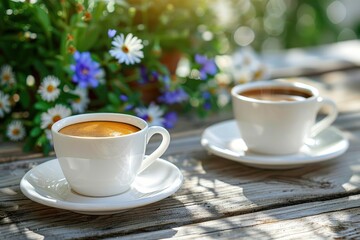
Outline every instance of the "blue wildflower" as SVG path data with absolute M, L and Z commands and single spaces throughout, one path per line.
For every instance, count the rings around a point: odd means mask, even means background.
M 176 112 L 169 112 L 164 115 L 163 126 L 168 129 L 173 128 L 175 125 L 178 119 L 177 114 Z
M 124 108 L 125 111 L 127 111 L 131 110 L 134 106 L 133 104 L 128 103 L 129 97 L 123 94 L 122 93 L 119 97 L 120 100 L 126 103 L 126 106 Z
M 159 101 L 162 102 L 169 104 L 173 104 L 182 102 L 187 100 L 188 99 L 188 95 L 182 88 L 178 88 L 173 91 L 165 91 L 163 95 L 159 97 Z
M 122 94 L 119 96 L 120 100 L 121 100 L 125 102 L 128 101 L 128 96 L 127 96 L 123 94 Z
M 214 60 L 213 59 L 209 59 L 205 56 L 197 54 L 196 53 L 195 59 L 196 63 L 200 64 L 201 65 L 200 72 L 200 79 L 205 80 L 207 77 L 207 75 L 215 75 L 217 72 L 217 68 Z
M 167 75 L 162 75 L 159 79 L 163 82 L 166 87 L 169 88 L 171 83 L 171 80 L 169 76 Z
M 112 38 L 116 35 L 117 31 L 113 29 L 109 29 L 108 32 L 108 37 L 111 38 Z
M 140 68 L 140 81 L 138 82 L 145 84 L 143 83 L 148 83 L 149 81 L 148 72 L 147 68 L 143 65 L 141 65 Z
M 153 79 L 154 80 L 158 80 L 159 76 L 159 73 L 157 71 L 153 70 L 151 73 L 151 75 Z
M 151 71 L 146 67 L 143 65 L 141 65 L 140 68 L 140 78 L 139 82 L 143 84 L 149 83 L 150 82 L 154 82 L 158 80 L 160 76 L 160 74 L 156 71 L 155 70 Z
M 132 104 L 127 104 L 124 109 L 126 111 L 128 111 L 134 108 L 134 105 Z
M 206 110 L 210 110 L 212 106 L 211 102 L 210 99 L 211 101 L 211 96 L 210 92 L 206 91 L 202 93 L 202 97 L 205 101 L 203 105 L 204 109 Z
M 90 87 L 96 88 L 99 84 L 97 77 L 101 73 L 101 69 L 99 63 L 93 61 L 91 57 L 89 52 L 85 52 L 81 53 L 77 51 L 74 55 L 75 64 L 74 64 L 70 66 L 71 70 L 74 72 L 73 79 L 72 77 L 73 82 L 77 83 L 79 87 L 83 88 Z
M 210 99 L 211 97 L 211 96 L 210 92 L 206 91 L 202 93 L 202 97 L 205 99 Z
M 208 101 L 206 101 L 203 106 L 205 110 L 210 110 L 212 106 L 212 104 Z

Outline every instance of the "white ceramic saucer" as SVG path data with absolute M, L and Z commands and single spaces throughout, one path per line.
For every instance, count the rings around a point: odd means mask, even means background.
M 57 159 L 54 159 L 37 166 L 26 173 L 20 183 L 21 190 L 27 197 L 36 202 L 52 207 L 69 210 L 75 212 L 86 214 L 95 215 L 112 214 L 136 207 L 142 206 L 159 201 L 175 193 L 180 187 L 183 181 L 183 176 L 178 168 L 171 163 L 162 159 L 156 160 L 153 164 L 138 175 L 130 190 L 122 194 L 108 197 L 89 197 L 78 194 L 72 191 L 63 174 Z
M 344 153 L 347 149 L 349 145 L 348 141 L 338 129 L 334 127 L 329 127 L 319 134 L 307 144 L 304 145 L 298 153 L 290 155 L 264 155 L 254 152 L 248 151 L 245 142 L 241 139 L 241 134 L 236 124 L 235 120 L 230 120 L 215 124 L 207 128 L 203 133 L 201 140 L 201 144 L 212 153 L 218 156 L 222 157 L 255 167 L 271 169 L 287 169 L 300 167 L 309 164 L 328 160 L 336 157 Z

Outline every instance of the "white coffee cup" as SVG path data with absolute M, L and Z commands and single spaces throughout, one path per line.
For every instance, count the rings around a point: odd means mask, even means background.
M 119 194 L 129 189 L 135 179 L 137 174 L 149 166 L 166 151 L 170 142 L 170 136 L 167 130 L 159 126 L 153 126 L 149 127 L 146 121 L 134 116 L 124 114 L 108 113 L 96 113 L 92 114 L 84 114 L 71 116 L 58 121 L 51 127 L 55 152 L 65 177 L 72 189 L 76 192 L 84 195 L 101 197 Z M 127 135 L 112 137 L 80 137 L 62 134 L 58 132 L 65 127 L 77 123 L 89 121 L 111 121 L 127 123 L 139 128 L 139 131 Z M 162 135 L 162 142 L 153 153 L 145 158 L 145 152 L 146 146 L 150 139 L 154 134 L 158 134 Z
M 273 80 L 265 81 L 253 82 L 233 87 L 231 92 L 234 117 L 240 130 L 241 136 L 249 150 L 264 154 L 280 155 L 293 154 L 299 151 L 307 139 L 316 135 L 323 130 L 331 125 L 337 116 L 337 109 L 335 104 L 332 100 L 323 98 L 319 96 L 319 91 L 315 88 L 306 84 Z M 279 97 L 282 98 L 281 94 L 273 98 L 265 95 L 269 93 L 269 89 L 289 89 L 295 92 L 287 99 L 280 100 Z M 330 107 L 329 114 L 319 122 L 315 123 L 318 112 L 325 105 Z M 265 97 L 254 97 L 260 91 Z M 303 93 L 303 97 L 299 96 L 294 98 L 297 93 Z

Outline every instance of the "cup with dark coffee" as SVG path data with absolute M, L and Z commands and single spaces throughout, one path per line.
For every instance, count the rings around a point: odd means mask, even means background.
M 260 81 L 236 86 L 231 90 L 234 117 L 240 130 L 241 135 L 249 150 L 264 154 L 283 155 L 296 153 L 304 144 L 306 140 L 316 135 L 323 130 L 331 125 L 337 116 L 337 109 L 335 104 L 332 100 L 323 98 L 319 95 L 319 91 L 315 88 L 306 84 L 273 80 L 271 81 Z M 316 123 L 316 117 L 320 110 L 324 106 L 329 106 L 330 110 L 327 116 L 320 121 Z
M 119 194 L 129 189 L 137 174 L 145 169 L 149 166 L 165 152 L 170 142 L 170 136 L 167 130 L 159 126 L 148 126 L 147 122 L 137 117 L 125 114 L 107 113 L 96 113 L 71 116 L 60 120 L 52 125 L 52 132 L 55 152 L 65 177 L 73 191 L 83 195 L 101 197 Z M 154 134 L 160 134 L 162 137 L 162 141 L 156 150 L 148 156 L 145 156 L 146 145 Z

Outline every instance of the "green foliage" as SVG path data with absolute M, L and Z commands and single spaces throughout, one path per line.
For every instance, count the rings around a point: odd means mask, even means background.
M 211 59 L 218 54 L 219 36 L 224 34 L 216 30 L 216 22 L 211 7 L 210 0 L 176 0 L 172 1 L 160 0 L 151 1 L 139 0 L 117 1 L 79 1 L 75 0 L 63 1 L 39 0 L 34 3 L 30 1 L 3 1 L 0 5 L 0 12 L 5 13 L 0 19 L 0 69 L 1 100 L 7 103 L 10 110 L 0 106 L 1 135 L 7 140 L 24 140 L 24 151 L 42 150 L 45 155 L 52 150 L 50 132 L 52 124 L 56 121 L 71 114 L 86 112 L 121 112 L 131 114 L 139 114 L 139 109 L 150 112 L 150 105 L 159 109 L 156 116 L 164 126 L 173 126 L 166 121 L 166 114 L 172 109 L 177 109 L 182 112 L 186 109 L 204 117 L 209 113 L 217 109 L 216 101 L 211 101 L 212 107 L 204 109 L 204 101 L 199 88 L 208 89 L 207 84 L 216 74 L 209 74 L 206 79 L 195 80 L 187 76 L 176 76 L 175 69 L 180 58 L 188 59 L 191 64 L 188 68 L 199 70 L 200 66 L 193 61 L 196 54 L 206 55 Z M 114 58 L 110 52 L 114 38 L 108 38 L 108 29 L 115 29 L 118 35 L 123 34 L 127 36 L 131 34 L 141 40 L 143 57 L 140 63 L 128 64 Z M 77 69 L 80 60 L 76 59 L 75 52 L 82 54 L 89 53 L 93 69 L 97 63 L 96 86 L 80 86 L 81 80 L 75 80 L 77 74 L 86 75 L 89 69 Z M 16 136 L 6 132 L 17 121 L 21 121 L 25 134 Z M 203 31 L 213 32 L 212 41 L 204 40 L 202 36 Z M 181 99 L 173 100 L 175 90 L 186 94 Z M 191 98 L 199 98 L 200 105 L 189 104 L 187 96 Z M 4 81 L 6 74 L 15 78 L 9 82 Z M 164 100 L 160 101 L 160 96 L 171 94 Z M 156 94 L 150 98 L 146 95 L 152 92 Z M 8 66 L 11 72 L 4 73 Z

